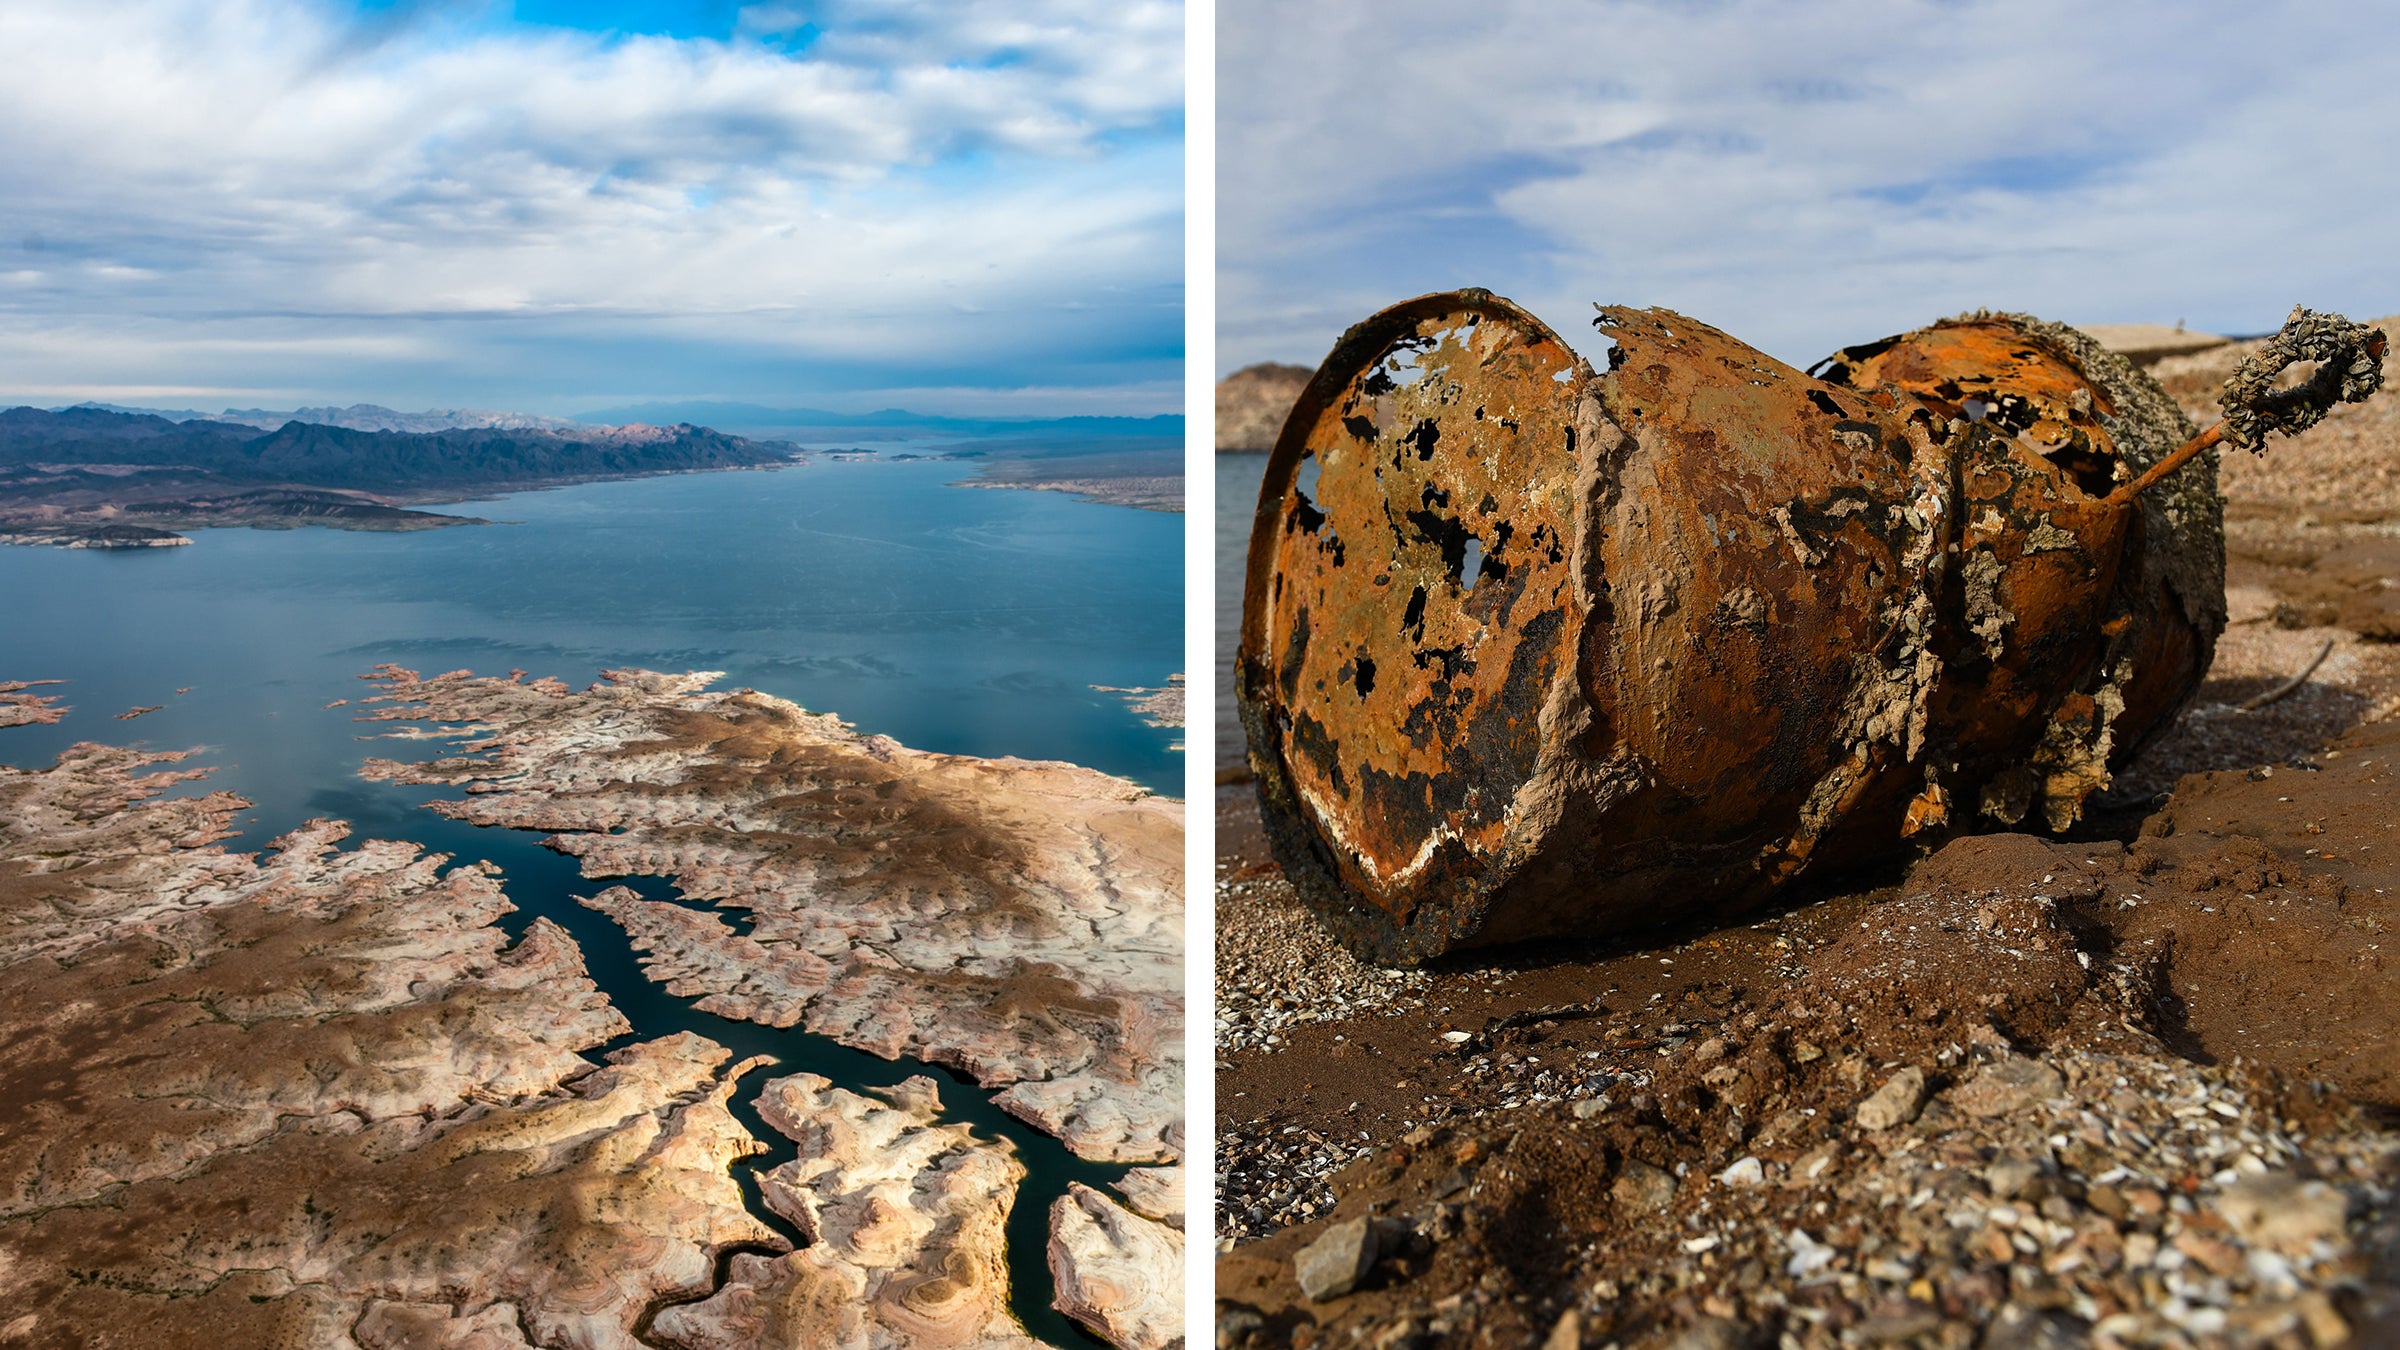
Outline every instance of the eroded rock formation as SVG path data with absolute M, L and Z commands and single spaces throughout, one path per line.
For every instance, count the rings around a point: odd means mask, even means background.
M 727 1109 L 751 1062 L 688 1032 L 595 1053 L 634 1030 L 591 980 L 569 932 L 538 917 L 511 943 L 497 869 L 382 840 L 345 848 L 346 825 L 312 820 L 253 856 L 221 847 L 245 801 L 229 793 L 160 795 L 203 776 L 183 756 L 79 744 L 39 771 L 0 768 L 0 1343 L 188 1345 L 420 1347 L 836 1345 L 1033 1346 L 1011 1312 L 1005 1224 L 1024 1172 L 1011 1145 L 941 1121 L 935 1084 L 920 1076 L 871 1098 L 805 1074 L 771 1082 L 760 1109 L 800 1156 L 760 1178 L 760 1193 L 810 1244 L 799 1252 L 746 1207 L 729 1165 L 764 1148 Z M 447 681 L 470 692 L 535 699 L 560 798 L 492 793 L 475 773 L 463 815 L 490 803 L 516 823 L 563 830 L 604 802 L 619 832 L 562 839 L 593 871 L 667 872 L 699 895 L 730 894 L 734 876 L 789 888 L 787 908 L 734 931 L 720 916 L 610 888 L 584 903 L 614 915 L 706 1005 L 786 1026 L 802 1021 L 887 1054 L 945 1058 L 1017 1093 L 1004 1102 L 1094 1156 L 1175 1159 L 1180 1149 L 1180 824 L 1173 807 L 1084 769 L 921 755 L 755 695 L 695 695 L 699 681 L 634 676 L 579 697 L 555 682 Z M 1173 1301 L 1111 1298 L 1174 1278 L 1180 1253 L 1099 1241 L 1088 1321 L 1125 1346 L 1162 1344 L 1181 1323 Z M 1181 1166 L 1134 1168 L 1120 1185 L 1141 1214 L 1181 1211 Z M 56 702 L 0 684 L 0 712 L 56 721 Z M 422 767 L 436 781 L 479 762 L 453 758 Z M 1159 1228 L 1092 1193 L 1121 1223 Z
M 1180 1229 L 1137 1215 L 1089 1187 L 1071 1183 L 1068 1194 L 1054 1203 L 1048 1257 L 1058 1285 L 1057 1306 L 1121 1350 L 1162 1350 L 1181 1343 L 1184 1241 Z
M 875 1098 L 836 1087 L 822 1076 L 802 1073 L 771 1081 L 760 1103 L 767 1121 L 799 1144 L 799 1156 L 761 1178 L 766 1202 L 800 1229 L 811 1244 L 784 1256 L 736 1256 L 724 1288 L 705 1302 L 666 1309 L 651 1328 L 658 1339 L 689 1350 L 758 1346 L 831 1347 L 860 1350 L 929 1345 L 1034 1350 L 1009 1310 L 1003 1227 L 1024 1171 L 1007 1142 L 978 1138 L 968 1126 L 942 1123 L 936 1084 L 916 1076 Z
M 376 719 L 417 723 L 399 736 L 470 737 L 455 755 L 415 764 L 370 760 L 369 777 L 464 787 L 466 797 L 434 808 L 474 823 L 554 831 L 550 845 L 580 859 L 585 876 L 665 875 L 704 910 L 611 887 L 586 901 L 627 928 L 653 979 L 717 1015 L 805 1029 L 875 1053 L 952 1065 L 998 1091 L 999 1103 L 1093 1161 L 1172 1161 L 1182 1148 L 1182 807 L 1131 784 L 1073 765 L 924 753 L 755 691 L 705 692 L 714 675 L 617 672 L 579 693 L 556 681 L 418 675 L 386 666 Z
M 692 1035 L 627 1045 L 598 1067 L 585 1054 L 629 1029 L 587 977 L 579 949 L 562 929 L 538 919 L 513 946 L 495 921 L 511 908 L 490 870 L 385 841 L 343 850 L 345 826 L 313 820 L 254 857 L 217 847 L 242 800 L 225 793 L 165 799 L 155 794 L 194 773 L 157 768 L 180 757 L 81 745 L 43 770 L 0 769 L 0 1311 L 0 1343 L 164 1346 L 633 1345 L 635 1327 L 658 1303 L 708 1292 L 717 1254 L 736 1244 L 786 1245 L 746 1210 L 727 1164 L 759 1147 L 725 1109 L 739 1073 L 726 1050 Z
M 0 728 L 23 725 L 55 723 L 65 715 L 66 709 L 58 697 L 32 694 L 23 691 L 37 686 L 58 683 L 54 681 L 0 681 Z

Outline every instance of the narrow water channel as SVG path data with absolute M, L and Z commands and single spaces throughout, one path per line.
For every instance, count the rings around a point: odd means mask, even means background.
M 796 1228 L 764 1204 L 757 1176 L 797 1157 L 796 1144 L 765 1123 L 756 1104 L 768 1078 L 811 1071 L 851 1090 L 893 1086 L 914 1075 L 929 1076 L 939 1087 L 943 1119 L 1012 1143 L 1027 1172 L 1005 1224 L 1011 1308 L 1032 1336 L 1060 1347 L 1104 1345 L 1052 1306 L 1056 1286 L 1046 1260 L 1049 1211 L 1073 1181 L 1106 1191 L 1128 1170 L 1124 1165 L 1095 1163 L 1076 1157 L 1057 1139 L 1002 1111 L 987 1091 L 948 1068 L 908 1059 L 888 1061 L 800 1029 L 782 1029 L 708 1014 L 646 977 L 625 931 L 607 916 L 582 906 L 576 898 L 622 883 L 651 899 L 681 901 L 671 881 L 647 875 L 594 881 L 580 876 L 578 860 L 542 846 L 543 832 L 476 826 L 438 815 L 424 805 L 446 794 L 419 786 L 362 785 L 358 795 L 385 798 L 366 814 L 389 822 L 399 798 L 415 810 L 406 833 L 378 828 L 378 837 L 404 837 L 453 857 L 452 867 L 486 860 L 502 868 L 500 884 L 517 909 L 500 921 L 512 940 L 520 940 L 536 916 L 547 917 L 574 936 L 593 982 L 632 1023 L 632 1031 L 586 1053 L 594 1062 L 628 1044 L 690 1031 L 729 1048 L 736 1061 L 761 1054 L 775 1061 L 745 1078 L 731 1100 L 733 1115 L 769 1149 L 733 1165 L 749 1211 L 796 1246 L 805 1245 Z M 726 910 L 728 920 L 748 916 Z

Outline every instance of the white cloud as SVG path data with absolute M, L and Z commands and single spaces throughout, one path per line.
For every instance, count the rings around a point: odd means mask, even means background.
M 275 343 L 391 326 L 430 346 L 421 366 L 391 369 L 378 389 L 323 388 L 325 396 L 437 396 L 444 377 L 479 378 L 497 334 L 630 353 L 699 336 L 757 368 L 746 387 L 707 387 L 704 367 L 671 392 L 769 398 L 755 380 L 777 366 L 935 363 L 996 384 L 1049 384 L 1044 345 L 1102 346 L 1127 332 L 1174 332 L 1180 270 L 1180 10 L 1173 5 L 1032 4 L 949 24 L 908 4 L 847 1 L 778 16 L 755 8 L 733 41 L 619 38 L 482 23 L 478 14 L 431 10 L 371 28 L 314 0 L 12 0 L 0 13 L 11 70 L 0 96 L 0 332 L 22 351 L 60 330 L 117 334 L 101 371 L 56 354 L 9 373 L 23 387 L 117 381 L 175 387 L 206 384 L 177 325 L 221 337 L 229 326 Z M 632 357 L 632 370 L 574 369 L 521 352 L 525 397 L 570 399 L 698 360 L 689 350 Z M 378 378 L 370 366 L 253 370 L 222 354 L 205 366 L 232 388 Z M 795 55 L 757 39 L 802 18 L 824 31 Z M 444 357 L 440 325 L 481 320 L 480 338 Z M 1156 379 L 1153 351 L 1126 378 Z M 1060 296 L 1089 306 L 1068 323 Z
M 2366 2 L 2274 9 L 2229 4 L 1918 3 L 1502 4 L 1471 15 L 1413 0 L 1343 9 L 1219 3 L 1219 366 L 1319 357 L 1346 325 L 1409 293 L 1484 284 L 1577 331 L 1592 300 L 1672 305 L 1797 361 L 1978 304 L 2022 308 L 2075 322 L 2188 319 L 2197 326 L 2271 328 L 2293 301 L 2379 314 L 2400 308 L 2400 279 L 2385 261 L 2400 175 L 2384 146 L 2400 109 L 2400 30 Z

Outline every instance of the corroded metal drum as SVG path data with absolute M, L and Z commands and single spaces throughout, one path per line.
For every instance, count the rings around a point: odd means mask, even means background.
M 1812 867 L 1858 862 L 1989 819 L 2066 826 L 2117 761 L 2190 696 L 2222 626 L 2222 556 L 2213 457 L 2200 457 L 2147 497 L 2121 487 L 2190 436 L 2182 415 L 2147 378 L 2074 331 L 2020 316 L 1977 315 L 1837 354 L 1813 377 L 1674 312 L 1602 309 L 1609 369 L 1598 372 L 1537 318 L 1490 293 L 1463 290 L 1395 305 L 1346 334 L 1294 407 L 1266 471 L 1251 542 L 1236 683 L 1267 831 L 1287 876 L 1361 951 L 1391 961 L 1546 935 L 1592 935 L 1734 912 Z

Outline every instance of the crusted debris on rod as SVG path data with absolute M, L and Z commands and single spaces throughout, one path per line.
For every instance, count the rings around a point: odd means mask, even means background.
M 2222 388 L 2225 439 L 2246 449 L 2261 450 L 2268 430 L 2295 436 L 2317 424 L 2336 402 L 2363 402 L 2382 386 L 2381 362 L 2388 341 L 2384 332 L 2334 314 L 2320 314 L 2296 305 L 2279 332 L 2235 369 Z M 2317 364 L 2314 373 L 2296 387 L 2279 388 L 2277 378 L 2287 368 L 2303 361 Z
M 1296 887 L 1361 953 L 1396 962 L 1542 935 L 1592 935 L 1740 911 L 1802 873 L 1933 843 L 1983 821 L 2070 826 L 2088 795 L 2192 694 L 2224 623 L 2221 521 L 2213 452 L 2150 379 L 2074 330 L 2018 314 L 1976 313 L 1839 353 L 1805 373 L 1673 311 L 1600 307 L 1608 369 L 1598 371 L 1538 318 L 1486 291 L 1470 290 L 1404 301 L 1349 331 L 1296 403 L 1266 469 L 1250 547 L 1236 685 L 1269 840 Z M 2381 347 L 2320 317 L 2318 346 L 2343 339 L 2348 383 L 2378 379 Z

